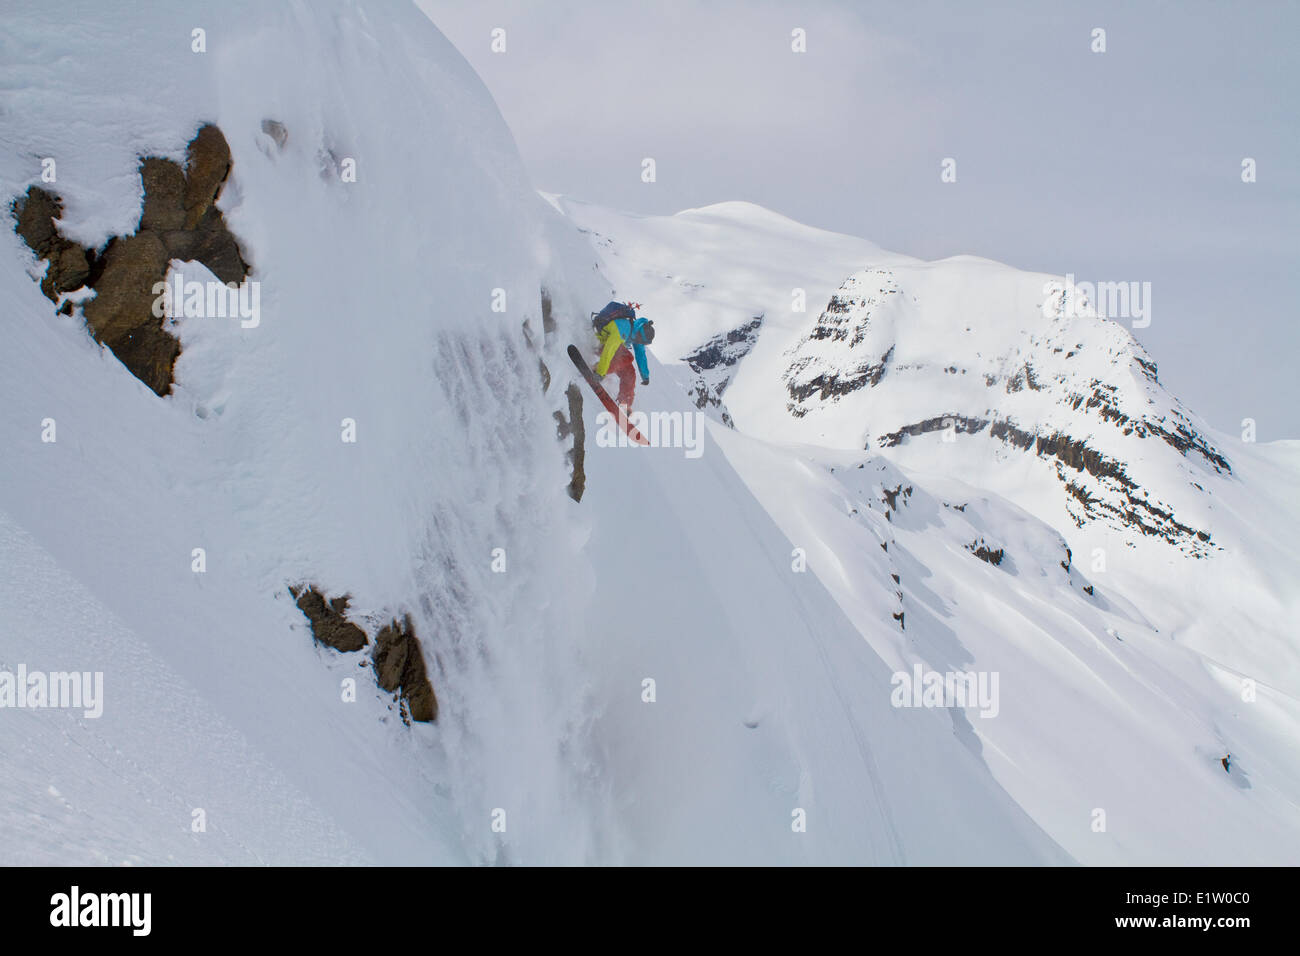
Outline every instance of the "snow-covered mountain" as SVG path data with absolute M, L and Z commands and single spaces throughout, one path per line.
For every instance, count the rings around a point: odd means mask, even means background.
M 1123 326 L 1102 316 L 1060 277 L 1027 273 L 970 256 L 929 263 L 886 252 L 865 241 L 810 229 L 748 203 L 725 203 L 664 218 L 634 216 L 552 196 L 588 239 L 617 290 L 642 302 L 661 333 L 654 349 L 690 394 L 699 394 L 699 355 L 719 355 L 726 379 L 709 397 L 736 427 L 715 440 L 872 647 L 891 667 L 1000 674 L 1002 710 L 996 718 L 953 723 L 1014 797 L 1056 841 L 1085 863 L 1254 862 L 1294 858 L 1298 837 L 1296 737 L 1300 671 L 1293 625 L 1298 601 L 1300 516 L 1293 498 L 1300 448 L 1294 441 L 1260 445 L 1214 431 L 1160 386 L 1155 362 Z M 1091 828 L 1090 813 L 1107 810 L 1109 837 Z M 1203 829 L 1215 837 L 1189 843 L 1188 833 Z
M 894 670 L 824 578 L 792 565 L 787 515 L 749 487 L 744 460 L 766 452 L 711 424 L 698 458 L 675 448 L 607 448 L 564 353 L 614 286 L 581 234 L 531 188 L 508 130 L 476 75 L 415 7 L 348 0 L 316 4 L 237 2 L 195 10 L 159 0 L 120 8 L 66 4 L 67 30 L 40 3 L 10 5 L 0 61 L 0 188 L 14 222 L 0 246 L 0 406 L 6 464 L 0 488 L 0 841 L 9 863 L 938 863 L 1062 863 L 1078 857 L 1003 783 L 959 710 L 893 706 Z M 697 406 L 654 360 L 646 406 L 683 416 Z M 94 708 L 52 691 L 70 673 L 103 679 Z M 157 281 L 174 289 L 172 315 L 155 313 Z M 698 328 L 699 344 L 732 327 Z

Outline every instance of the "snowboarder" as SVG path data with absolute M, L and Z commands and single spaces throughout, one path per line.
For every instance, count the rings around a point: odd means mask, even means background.
M 624 303 L 611 301 L 598 313 L 593 313 L 593 325 L 602 349 L 594 369 L 598 381 L 611 372 L 619 377 L 617 404 L 626 409 L 630 408 L 634 397 L 636 374 L 639 370 L 642 385 L 649 386 L 649 375 L 645 346 L 653 342 L 655 333 L 653 322 L 635 314 L 641 303 Z

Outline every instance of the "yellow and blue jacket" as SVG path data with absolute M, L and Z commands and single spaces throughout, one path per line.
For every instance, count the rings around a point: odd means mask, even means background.
M 644 344 L 639 339 L 639 334 L 647 322 L 645 318 L 639 317 L 632 320 L 624 318 L 614 319 L 604 325 L 596 334 L 603 347 L 595 371 L 598 376 L 603 376 L 608 373 L 610 365 L 619 348 L 630 339 L 636 362 L 642 381 L 648 381 L 649 373 Z

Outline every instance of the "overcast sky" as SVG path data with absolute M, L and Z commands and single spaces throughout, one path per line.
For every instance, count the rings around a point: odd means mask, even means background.
M 497 100 L 538 188 L 638 213 L 665 214 L 725 200 L 749 200 L 811 225 L 868 238 L 889 249 L 926 258 L 968 253 L 1083 280 L 1151 282 L 1151 325 L 1133 331 L 1157 360 L 1164 384 L 1215 426 L 1236 434 L 1244 417 L 1256 419 L 1259 439 L 1300 438 L 1300 201 L 1299 2 L 916 2 L 744 2 L 708 0 L 500 2 L 496 0 L 418 0 L 475 68 Z M 640 162 L 647 155 L 657 160 L 657 182 L 642 183 Z M 940 163 L 955 158 L 957 182 L 941 183 Z M 791 52 L 793 29 L 806 30 L 807 53 Z M 493 28 L 506 30 L 506 53 L 491 52 Z M 1256 160 L 1257 182 L 1242 183 L 1242 160 Z M 1106 52 L 1092 53 L 1094 27 L 1105 29 Z

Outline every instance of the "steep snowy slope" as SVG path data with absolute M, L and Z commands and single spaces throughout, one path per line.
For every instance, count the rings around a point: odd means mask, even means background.
M 996 707 L 950 710 L 958 737 L 977 753 L 1029 815 L 1079 861 L 1093 864 L 1288 863 L 1300 848 L 1300 821 L 1294 804 L 1300 785 L 1292 741 L 1300 725 L 1294 700 L 1263 671 L 1257 703 L 1242 702 L 1241 684 L 1207 658 L 1160 632 L 1143 611 L 1108 586 L 1108 577 L 1073 563 L 1062 536 L 1008 502 L 949 477 L 908 475 L 882 458 L 860 453 L 787 450 L 722 430 L 716 438 L 793 544 L 807 549 L 810 570 L 822 579 L 890 670 L 996 675 Z M 1106 811 L 1105 832 L 1093 829 L 1096 809 Z M 1225 774 L 1219 759 L 1233 753 L 1232 774 Z
M 608 702 L 596 730 L 614 806 L 625 821 L 627 858 L 645 863 L 1062 863 L 1069 860 L 995 784 L 986 766 L 961 744 L 947 712 L 895 709 L 889 704 L 891 669 L 858 635 L 816 576 L 798 571 L 788 543 L 743 486 L 715 443 L 726 430 L 710 423 L 700 456 L 689 459 L 682 448 L 595 448 L 588 455 L 589 496 L 600 513 L 585 549 L 601 571 L 589 622 L 606 636 L 593 658 L 597 697 Z M 665 413 L 689 413 L 689 403 L 668 384 L 652 387 L 642 401 Z M 806 832 L 791 832 L 796 809 L 806 813 Z M 642 699 L 643 681 L 654 681 L 655 702 Z
M 0 669 L 12 673 L 21 665 L 43 673 L 63 671 L 71 665 L 107 674 L 103 710 L 5 710 L 0 752 L 6 779 L 0 794 L 0 838 L 6 842 L 5 864 L 139 865 L 297 862 L 310 864 L 374 862 L 301 791 L 297 789 L 138 636 L 64 570 L 8 517 L 0 514 L 0 617 L 6 630 Z M 203 832 L 192 831 L 194 809 L 203 811 Z
M 509 134 L 477 77 L 413 6 L 343 1 L 317 4 L 242 2 L 213 6 L 69 4 L 59 25 L 35 2 L 6 12 L 0 188 L 8 203 L 39 185 L 63 203 L 57 234 L 100 266 L 144 235 L 165 190 L 142 193 L 141 158 L 194 162 L 186 147 L 208 123 L 229 143 L 229 173 L 216 204 L 261 297 L 256 321 L 186 314 L 163 326 L 180 341 L 173 383 L 159 395 L 88 334 L 84 318 L 108 288 L 72 289 L 65 315 L 40 291 L 48 267 L 8 228 L 0 241 L 0 441 L 7 451 L 0 496 L 0 670 L 103 672 L 103 716 L 62 708 L 0 708 L 0 759 L 19 768 L 0 789 L 0 835 L 23 863 L 1067 862 L 1070 858 L 1017 806 L 941 714 L 888 707 L 889 673 L 815 575 L 795 573 L 786 541 L 721 454 L 599 446 L 594 402 L 584 403 L 586 488 L 580 503 L 566 495 L 572 427 L 566 345 L 590 335 L 585 317 L 609 292 L 585 241 L 528 186 Z M 371 655 L 387 622 L 409 619 L 439 702 L 437 721 L 404 723 L 402 704 L 376 686 Z M 370 646 L 342 652 L 316 643 L 288 588 L 309 583 L 352 600 L 348 614 Z M 647 400 L 679 413 L 689 407 L 655 362 Z M 211 283 L 204 265 L 174 259 L 168 274 Z M 166 163 L 149 166 L 155 187 L 171 174 Z
M 698 395 L 695 359 L 703 351 L 730 360 L 721 399 L 742 435 L 720 431 L 717 443 L 874 649 L 891 668 L 999 674 L 1003 693 L 1000 715 L 955 724 L 1020 804 L 1064 847 L 1084 862 L 1280 862 L 1300 849 L 1300 765 L 1291 742 L 1300 728 L 1300 658 L 1290 625 L 1298 609 L 1300 515 L 1290 493 L 1300 475 L 1290 443 L 1261 446 L 1215 433 L 1160 386 L 1154 362 L 1128 332 L 1077 297 L 1062 309 L 1061 280 L 966 256 L 929 264 L 882 252 L 868 243 L 808 229 L 746 204 L 726 203 L 669 217 L 636 217 L 558 198 L 558 205 L 586 232 L 618 292 L 639 300 L 670 336 L 655 345 L 659 357 L 678 363 L 680 387 Z M 760 313 L 765 318 L 740 347 L 717 337 Z M 1094 832 L 1091 813 L 1109 811 L 1109 836 Z M 796 289 L 809 290 L 806 313 L 793 308 Z M 1190 843 L 1186 833 L 1204 828 L 1216 838 Z
M 574 559 L 563 520 L 563 459 L 520 325 L 538 314 L 546 211 L 527 185 L 510 136 L 476 77 L 418 10 L 400 5 L 240 3 L 194 11 L 175 4 L 69 5 L 61 24 L 35 2 L 6 12 L 4 148 L 0 172 L 6 203 L 40 180 L 43 156 L 56 159 L 63 233 L 90 247 L 133 230 L 141 211 L 140 156 L 177 157 L 202 123 L 216 124 L 229 143 L 232 169 L 219 203 L 260 287 L 260 322 L 184 316 L 174 327 L 182 346 L 172 395 L 159 399 L 86 334 L 79 316 L 57 317 L 30 274 L 43 268 L 10 229 L 3 232 L 3 445 L 8 449 L 0 505 L 58 567 L 177 676 L 172 682 L 99 643 L 97 653 L 46 645 L 49 666 L 105 671 L 105 721 L 149 752 L 108 769 L 144 793 L 171 774 L 167 748 L 149 750 L 148 740 L 165 737 L 209 753 L 233 732 L 320 809 L 318 826 L 307 834 L 293 802 L 272 796 L 240 808 L 257 828 L 240 835 L 268 863 L 347 855 L 331 835 L 341 828 L 364 857 L 385 863 L 496 859 L 503 840 L 490 827 L 493 806 L 547 814 L 547 828 L 513 836 L 518 856 L 585 858 L 592 823 L 566 792 L 563 814 L 553 811 L 572 759 L 557 744 L 580 707 L 581 676 L 557 666 L 572 649 L 563 568 Z M 379 626 L 409 613 L 442 704 L 438 724 L 403 727 L 391 695 L 376 687 L 366 653 L 341 654 L 316 644 L 286 588 L 307 582 L 352 596 L 351 615 L 374 642 Z M 181 834 L 190 830 L 190 810 L 230 799 L 218 783 L 232 768 L 213 761 L 211 781 L 191 780 L 171 818 Z M 12 625 L 59 634 L 58 593 L 32 595 Z M 14 795 L 6 830 L 19 843 L 29 826 L 20 808 L 50 799 L 37 791 Z M 178 725 L 146 715 L 125 724 L 110 715 L 213 713 L 224 723 Z M 210 847 L 178 860 L 247 862 L 247 854 Z M 113 791 L 90 787 L 87 813 L 112 814 Z M 534 573 L 492 574 L 493 548 Z M 206 52 L 192 52 L 192 30 L 206 29 Z M 344 703 L 344 679 L 356 678 L 358 701 Z M 495 289 L 506 290 L 506 314 L 491 311 Z M 195 573 L 193 548 L 205 549 L 206 571 Z M 4 735 L 24 734 L 3 710 Z M 85 859 L 83 848 L 47 860 Z M 15 666 L 22 643 L 2 655 Z M 187 278 L 212 278 L 190 264 Z M 341 173 L 355 159 L 356 182 Z

